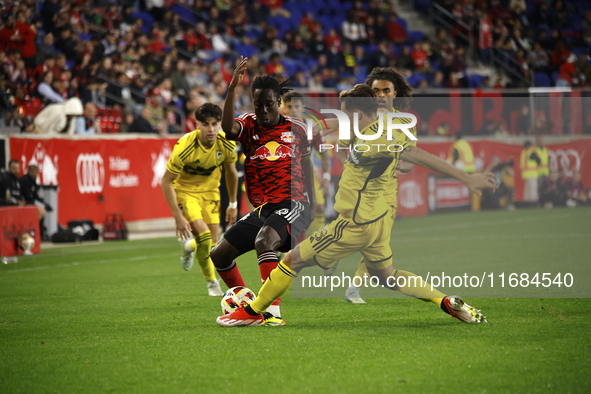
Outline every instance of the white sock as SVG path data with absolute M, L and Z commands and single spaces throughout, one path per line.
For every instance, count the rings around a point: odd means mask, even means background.
M 280 311 L 280 306 L 278 305 L 272 305 L 268 307 L 267 312 L 271 313 L 274 317 L 279 317 L 281 316 Z
M 348 289 L 348 291 L 359 291 L 360 287 L 354 286 L 356 285 L 351 284 Z

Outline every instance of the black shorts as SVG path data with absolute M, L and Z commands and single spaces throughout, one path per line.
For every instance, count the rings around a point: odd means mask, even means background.
M 224 238 L 242 254 L 254 249 L 256 236 L 263 226 L 269 226 L 276 230 L 281 239 L 281 244 L 277 250 L 281 252 L 286 252 L 292 249 L 295 245 L 296 240 L 306 229 L 310 222 L 309 203 L 291 200 L 280 203 L 268 203 L 246 215 L 237 222 L 224 234 Z

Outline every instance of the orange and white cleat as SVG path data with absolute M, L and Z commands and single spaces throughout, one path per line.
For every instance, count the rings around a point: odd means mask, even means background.
M 217 324 L 223 327 L 255 326 L 260 326 L 265 322 L 265 318 L 263 314 L 253 315 L 246 312 L 243 307 L 239 307 L 233 312 L 229 314 L 223 316 L 219 316 L 216 320 Z
M 448 296 L 443 299 L 443 305 L 448 312 L 451 316 L 465 322 L 470 323 L 487 323 L 486 317 L 478 310 L 464 302 L 462 298 L 458 296 Z

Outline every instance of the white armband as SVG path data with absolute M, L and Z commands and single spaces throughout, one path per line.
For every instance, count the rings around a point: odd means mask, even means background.
M 237 207 L 237 202 L 230 202 L 228 206 L 228 208 L 232 209 L 236 209 Z

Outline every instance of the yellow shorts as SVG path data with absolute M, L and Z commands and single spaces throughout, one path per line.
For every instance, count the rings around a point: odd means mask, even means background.
M 201 219 L 207 224 L 220 224 L 220 201 L 218 196 L 217 200 L 205 200 L 202 193 L 193 193 L 177 190 L 176 193 L 178 205 L 184 216 L 190 223 L 199 219 Z
M 330 267 L 337 261 L 357 252 L 362 254 L 369 268 L 377 270 L 386 268 L 392 264 L 392 252 L 390 244 L 390 230 L 386 228 L 388 220 L 381 219 L 375 222 L 365 225 L 357 225 L 350 220 L 340 216 L 327 226 L 308 237 L 299 245 L 301 258 L 307 262 L 312 262 L 324 268 Z
M 321 183 L 317 176 L 314 176 L 314 184 L 316 201 L 317 205 L 324 205 L 325 203 L 325 199 L 321 185 Z

